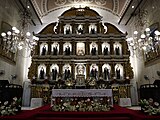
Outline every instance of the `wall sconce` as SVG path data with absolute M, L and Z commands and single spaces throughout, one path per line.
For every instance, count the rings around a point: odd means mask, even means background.
M 4 75 L 5 74 L 5 70 L 0 70 L 0 76 Z
M 17 77 L 17 75 L 11 75 L 11 80 L 15 80 Z

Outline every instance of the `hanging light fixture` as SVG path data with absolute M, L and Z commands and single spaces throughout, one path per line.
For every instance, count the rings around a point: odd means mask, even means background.
M 160 32 L 157 30 L 156 30 L 153 32 L 151 32 L 150 28 L 146 28 L 144 32 L 142 34 L 138 34 L 138 31 L 134 31 L 133 37 L 127 38 L 128 47 L 129 47 L 133 55 L 134 55 L 137 53 L 134 51 L 138 50 L 138 52 L 143 51 L 146 56 L 149 52 L 158 52 L 158 48 L 160 43 Z
M 8 53 L 10 51 L 14 53 L 15 53 L 19 50 L 21 50 L 25 49 L 30 50 L 32 51 L 35 47 L 37 44 L 37 40 L 38 42 L 39 38 L 33 35 L 29 32 L 29 27 L 31 23 L 30 24 L 31 18 L 31 14 L 29 10 L 29 5 L 28 7 L 26 2 L 26 6 L 20 17 L 21 17 L 21 20 L 17 22 L 21 24 L 19 26 L 18 28 L 14 27 L 12 27 L 12 30 L 5 33 L 6 32 L 1 33 L 1 35 L 3 39 L 3 43 L 4 43 L 3 48 L 5 51 L 6 49 Z

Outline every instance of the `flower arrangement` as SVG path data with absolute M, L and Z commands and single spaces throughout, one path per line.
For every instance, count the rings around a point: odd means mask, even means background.
M 151 98 L 150 97 L 147 101 L 146 99 L 140 100 L 139 105 L 141 106 L 141 110 L 145 113 L 147 113 L 149 115 L 156 115 L 160 114 L 160 106 L 158 102 L 156 102 Z
M 111 103 L 109 102 L 111 102 L 109 98 L 92 98 L 94 99 L 86 98 L 63 98 L 65 99 L 61 98 L 56 98 L 52 99 L 53 103 L 52 106 L 52 110 L 55 111 L 84 111 L 82 112 L 89 111 L 110 111 L 113 106 L 109 104 Z
M 11 102 L 5 101 L 3 104 L 0 100 L 0 116 L 2 116 L 15 115 L 19 110 L 20 112 L 21 106 L 21 98 L 19 99 L 16 98 L 18 97 L 14 97 L 12 101 Z

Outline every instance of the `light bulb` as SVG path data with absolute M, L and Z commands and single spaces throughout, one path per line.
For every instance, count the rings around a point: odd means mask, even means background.
M 32 33 L 28 32 L 25 34 L 29 37 L 31 34 Z
M 148 32 L 150 31 L 150 28 L 146 28 L 145 31 Z
M 13 34 L 9 31 L 7 33 L 7 35 L 11 36 L 9 35 Z
M 12 30 L 15 31 L 18 29 L 16 27 L 12 27 Z
M 137 35 L 138 33 L 138 31 L 134 31 L 134 35 Z
M 15 31 L 16 34 L 19 34 L 20 32 L 17 28 Z
M 1 32 L 1 36 L 4 37 L 6 36 L 6 33 L 3 32 L 2 34 Z
M 142 34 L 141 37 L 143 39 L 146 37 L 145 34 Z

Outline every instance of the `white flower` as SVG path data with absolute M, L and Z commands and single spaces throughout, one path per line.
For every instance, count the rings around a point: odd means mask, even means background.
M 1 106 L 1 109 L 4 109 L 5 107 L 6 106 Z
M 89 97 L 87 100 L 88 101 L 90 101 Z
M 13 100 L 16 101 L 17 101 L 17 97 L 14 97 Z
M 6 101 L 5 100 L 4 105 L 7 105 L 8 103 L 8 101 Z
M 2 109 L 1 114 L 4 115 L 6 111 L 4 109 L 3 111 Z

